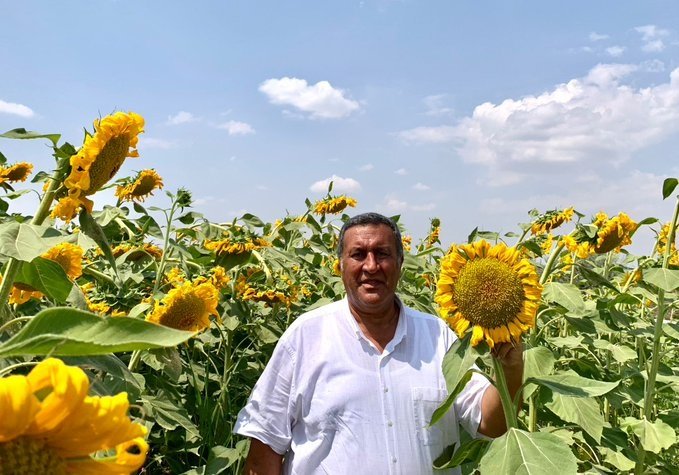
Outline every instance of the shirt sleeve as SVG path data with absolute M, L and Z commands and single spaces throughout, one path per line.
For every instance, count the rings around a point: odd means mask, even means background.
M 454 401 L 454 408 L 457 419 L 467 432 L 474 438 L 483 437 L 483 435 L 478 433 L 478 430 L 482 415 L 481 406 L 483 395 L 490 383 L 485 377 L 475 372 L 472 377 L 463 390 Z
M 281 455 L 288 451 L 291 441 L 293 411 L 291 407 L 293 384 L 294 353 L 280 340 L 262 374 L 254 387 L 245 407 L 239 412 L 234 430 L 237 434 L 258 439 Z

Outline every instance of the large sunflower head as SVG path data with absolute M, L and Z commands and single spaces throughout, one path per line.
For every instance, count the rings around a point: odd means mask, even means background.
M 441 259 L 441 267 L 435 299 L 440 308 L 440 314 L 461 338 L 471 326 L 472 330 L 472 345 L 476 345 L 485 340 L 492 349 L 496 343 L 517 341 L 523 333 L 535 324 L 535 318 L 542 290 L 535 268 L 528 260 L 521 257 L 521 252 L 502 243 L 492 246 L 487 242 L 482 240 L 469 244 L 452 246 L 448 254 Z
M 20 162 L 13 165 L 6 167 L 0 167 L 0 183 L 5 183 L 7 182 L 12 183 L 17 182 L 21 182 L 25 181 L 32 172 L 33 168 L 33 164 L 26 162 Z
M 114 396 L 88 396 L 89 382 L 85 373 L 79 368 L 65 365 L 61 360 L 50 358 L 41 362 L 26 376 L 16 375 L 0 378 L 0 473 L 62 474 L 71 473 L 131 474 L 143 465 L 149 447 L 144 438 L 147 431 L 143 425 L 131 421 L 127 414 L 129 405 L 126 393 L 122 392 Z M 96 453 L 105 455 L 101 457 L 92 456 Z
M 82 275 L 82 263 L 84 251 L 80 246 L 70 243 L 61 243 L 46 251 L 41 257 L 57 262 L 64 270 L 69 277 L 74 280 Z
M 545 234 L 562 225 L 563 223 L 571 221 L 574 213 L 574 208 L 572 207 L 561 210 L 556 209 L 548 211 L 538 217 L 531 225 L 531 233 L 534 235 Z
M 210 326 L 209 315 L 218 316 L 217 308 L 219 297 L 219 291 L 211 282 L 185 282 L 170 290 L 165 298 L 155 304 L 154 310 L 147 316 L 146 320 L 165 326 L 181 330 L 192 331 L 201 331 Z
M 64 185 L 68 191 L 68 196 L 62 197 L 60 201 L 70 199 L 66 205 L 54 207 L 53 216 L 68 220 L 72 219 L 80 207 L 91 208 L 91 204 L 85 201 L 85 197 L 94 193 L 107 183 L 117 172 L 127 157 L 138 157 L 136 148 L 138 141 L 138 135 L 144 131 L 144 119 L 139 115 L 133 112 L 116 112 L 116 113 L 94 121 L 95 134 L 86 136 L 84 143 L 80 150 L 70 158 L 71 171 L 68 177 L 64 180 Z M 73 211 L 72 215 L 67 214 Z
M 324 217 L 327 214 L 338 214 L 344 211 L 348 207 L 354 207 L 357 205 L 357 201 L 353 198 L 343 195 L 334 197 L 328 196 L 325 199 L 317 201 L 314 205 L 313 212 Z
M 140 171 L 133 181 L 123 186 L 119 186 L 116 188 L 115 195 L 117 197 L 122 201 L 134 201 L 143 202 L 147 197 L 151 195 L 154 190 L 163 188 L 163 181 L 159 174 L 154 169 L 148 169 Z

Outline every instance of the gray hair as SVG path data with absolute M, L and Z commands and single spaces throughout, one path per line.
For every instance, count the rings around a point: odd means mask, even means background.
M 344 236 L 347 230 L 355 226 L 378 225 L 386 225 L 391 229 L 394 239 L 398 258 L 400 263 L 403 263 L 404 257 L 403 243 L 402 242 L 401 234 L 395 222 L 391 219 L 378 213 L 370 212 L 357 215 L 352 217 L 344 223 L 340 231 L 337 250 L 338 256 L 341 259 L 344 248 Z

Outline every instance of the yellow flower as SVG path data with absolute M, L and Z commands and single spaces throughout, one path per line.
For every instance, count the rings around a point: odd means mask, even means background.
M 335 197 L 328 197 L 322 200 L 317 201 L 314 205 L 313 213 L 323 216 L 327 214 L 338 214 L 345 210 L 348 207 L 355 207 L 358 202 L 354 199 L 343 195 Z
M 186 282 L 186 276 L 182 270 L 178 267 L 174 267 L 166 273 L 166 278 L 169 283 L 174 287 L 179 286 Z
M 210 280 L 215 287 L 220 290 L 224 288 L 228 285 L 231 280 L 229 276 L 226 274 L 226 270 L 221 266 L 216 266 L 212 268 Z
M 215 241 L 211 240 L 207 240 L 203 243 L 206 250 L 213 251 L 218 255 L 229 254 L 242 254 L 264 247 L 270 246 L 270 244 L 267 240 L 260 238 L 256 238 L 242 242 L 235 242 L 232 240 L 227 238 L 225 239 Z
M 531 233 L 534 235 L 548 233 L 552 230 L 562 225 L 563 223 L 571 221 L 574 213 L 574 208 L 570 207 L 563 210 L 551 210 L 538 217 L 531 225 Z
M 527 259 L 523 259 L 517 249 L 508 247 L 502 243 L 492 246 L 487 242 L 482 240 L 467 245 L 453 246 L 448 254 L 441 259 L 441 268 L 435 300 L 440 307 L 440 314 L 461 338 L 471 326 L 472 330 L 471 344 L 475 346 L 485 340 L 492 349 L 496 343 L 518 341 L 521 335 L 535 324 L 535 318 L 542 290 L 534 267 Z
M 404 252 L 410 252 L 411 250 L 412 237 L 410 236 L 402 236 L 402 243 Z
M 92 202 L 85 197 L 96 192 L 113 177 L 127 157 L 137 157 L 138 153 L 136 149 L 139 134 L 143 133 L 144 121 L 142 117 L 135 113 L 116 112 L 116 113 L 94 121 L 95 134 L 86 137 L 83 145 L 79 151 L 70 158 L 71 171 L 68 177 L 63 182 L 68 191 L 68 195 L 60 199 L 52 213 L 52 217 L 58 217 L 67 221 L 73 218 L 79 209 L 84 206 L 90 212 L 92 207 Z
M 143 202 L 148 196 L 152 195 L 152 192 L 157 189 L 161 189 L 163 185 L 162 179 L 155 170 L 151 169 L 140 171 L 139 173 L 133 182 L 126 185 L 117 187 L 115 194 L 121 201 L 134 201 Z
M 554 241 L 553 237 L 551 233 L 548 233 L 544 235 L 544 239 L 540 243 L 540 247 L 543 255 L 547 255 L 549 254 L 552 247 Z
M 434 226 L 427 238 L 426 243 L 426 247 L 428 248 L 432 247 L 436 243 L 440 242 L 439 238 L 440 232 L 440 226 Z
M 334 259 L 332 268 L 333 274 L 337 276 L 341 276 L 341 267 L 340 260 L 338 259 Z
M 89 382 L 85 373 L 79 368 L 65 365 L 61 360 L 49 358 L 39 363 L 27 376 L 14 375 L 0 378 L 0 474 L 18 473 L 35 474 L 129 474 L 139 469 L 145 461 L 148 445 L 144 438 L 147 431 L 143 425 L 131 421 L 127 415 L 128 407 L 127 393 L 122 392 L 114 396 L 88 396 Z M 101 451 L 109 451 L 105 457 L 97 458 L 91 455 Z
M 594 253 L 594 249 L 593 245 L 589 242 L 585 241 L 579 243 L 572 235 L 567 235 L 562 238 L 563 243 L 565 248 L 570 252 L 576 255 L 580 259 L 585 259 Z
M 198 283 L 186 282 L 170 290 L 160 302 L 156 301 L 153 312 L 147 316 L 146 320 L 158 324 L 177 329 L 198 332 L 210 326 L 209 315 L 218 317 L 217 308 L 219 296 L 219 292 L 215 286 L 208 282 Z
M 132 261 L 137 261 L 149 255 L 156 260 L 160 260 L 162 257 L 162 249 L 150 243 L 144 243 L 141 245 L 133 245 L 126 243 L 115 246 L 112 250 L 112 254 L 116 258 L 130 251 L 134 251 L 127 256 L 127 260 Z M 99 249 L 97 253 L 102 254 Z
M 0 184 L 8 182 L 11 183 L 17 182 L 21 182 L 25 181 L 32 172 L 33 168 L 33 164 L 26 162 L 20 162 L 15 164 L 8 167 L 4 167 L 0 168 Z
M 629 218 L 627 214 L 621 212 L 618 216 L 609 219 L 605 213 L 601 212 L 597 214 L 594 224 L 599 228 L 594 245 L 594 251 L 598 254 L 602 254 L 615 249 L 618 250 L 623 246 L 631 244 L 631 235 L 637 229 L 637 224 Z
M 667 222 L 662 228 L 658 236 L 657 246 L 656 250 L 659 256 L 663 257 L 667 248 L 667 243 L 669 239 L 671 223 Z M 673 242 L 670 245 L 670 256 L 668 261 L 668 265 L 674 267 L 679 266 L 679 254 L 676 247 L 676 229 L 675 234 Z
M 247 276 L 241 275 L 238 279 L 235 286 L 235 291 L 239 298 L 244 301 L 249 301 L 262 302 L 268 305 L 282 304 L 289 308 L 297 296 L 297 291 L 291 292 L 289 296 L 282 292 L 272 289 L 262 290 L 258 290 L 250 286 L 247 282 Z
M 80 246 L 69 243 L 61 243 L 46 251 L 41 257 L 57 262 L 64 270 L 68 277 L 74 280 L 82 275 L 82 263 L 84 251 Z

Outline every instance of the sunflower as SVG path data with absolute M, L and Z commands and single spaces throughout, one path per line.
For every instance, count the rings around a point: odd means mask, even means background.
M 435 299 L 440 308 L 440 314 L 461 338 L 472 326 L 472 345 L 476 346 L 480 342 L 485 340 L 492 349 L 496 343 L 517 341 L 523 333 L 535 325 L 535 318 L 542 290 L 535 268 L 527 259 L 523 259 L 517 249 L 508 247 L 502 243 L 492 246 L 488 242 L 481 240 L 468 245 L 453 246 L 448 254 L 441 259 L 441 269 Z
M 317 201 L 314 205 L 313 212 L 324 217 L 327 214 L 338 214 L 345 210 L 348 207 L 355 207 L 358 202 L 354 199 L 343 195 L 335 197 L 331 197 L 329 196 L 322 200 Z
M 68 177 L 64 180 L 64 185 L 68 191 L 68 195 L 61 198 L 52 213 L 52 217 L 59 217 L 67 221 L 73 218 L 79 209 L 83 207 L 90 212 L 94 203 L 86 197 L 95 193 L 113 177 L 127 157 L 139 157 L 136 149 L 139 134 L 143 133 L 144 121 L 142 117 L 135 113 L 118 112 L 94 121 L 95 135 L 87 135 L 83 145 L 77 153 L 70 158 L 71 171 Z
M 531 233 L 534 235 L 545 234 L 567 222 L 571 221 L 574 213 L 574 208 L 570 207 L 563 210 L 551 210 L 539 216 L 531 225 Z
M 618 250 L 623 246 L 631 244 L 631 236 L 637 228 L 637 223 L 631 220 L 627 214 L 621 212 L 616 216 L 609 219 L 605 213 L 601 212 L 596 215 L 593 224 L 598 227 L 594 249 L 597 254 L 603 254 L 615 249 Z
M 155 170 L 149 169 L 140 171 L 134 181 L 123 186 L 118 186 L 114 194 L 122 201 L 134 201 L 143 202 L 147 197 L 151 195 L 154 190 L 163 188 L 163 183 L 162 179 Z
M 659 233 L 657 243 L 657 247 L 656 251 L 661 257 L 665 254 L 670 234 L 671 223 L 667 222 L 669 223 L 664 224 Z M 668 264 L 673 267 L 679 266 L 679 253 L 677 252 L 676 241 L 676 233 L 675 238 L 670 245 L 669 258 Z
M 80 246 L 69 243 L 61 243 L 46 251 L 41 257 L 51 260 L 59 264 L 63 269 L 70 279 L 74 280 L 81 276 L 83 271 L 82 267 L 82 263 L 84 251 Z
M 208 282 L 199 283 L 193 282 L 186 282 L 170 290 L 160 302 L 156 301 L 153 311 L 147 316 L 146 320 L 158 324 L 176 329 L 197 332 L 210 326 L 209 315 L 218 317 L 217 308 L 219 292 L 215 286 Z
M 578 259 L 585 259 L 594 253 L 594 247 L 591 243 L 587 241 L 579 242 L 575 237 L 571 235 L 567 235 L 562 238 L 563 245 L 570 253 L 575 255 Z M 572 264 L 572 260 L 570 263 Z
M 26 162 L 20 162 L 15 164 L 8 167 L 4 167 L 0 168 L 0 184 L 8 182 L 11 183 L 17 182 L 21 182 L 25 181 L 32 172 L 34 166 L 30 163 Z
M 207 240 L 203 243 L 206 250 L 213 251 L 218 255 L 231 254 L 231 255 L 242 254 L 264 247 L 270 246 L 270 243 L 266 240 L 262 238 L 255 238 L 242 241 L 237 241 L 227 238 L 220 240 Z
M 143 425 L 131 421 L 127 415 L 129 405 L 126 392 L 122 392 L 114 396 L 88 396 L 89 381 L 84 371 L 77 367 L 68 366 L 58 359 L 49 358 L 36 365 L 27 376 L 14 375 L 0 379 L 0 453 L 0 474 L 20 473 L 33 474 L 129 474 L 139 469 L 145 461 L 148 445 L 143 437 L 148 433 Z M 103 451 L 105 455 L 101 457 L 91 457 L 94 453 Z
M 117 258 L 126 253 L 132 251 L 127 257 L 127 260 L 132 261 L 137 261 L 149 255 L 156 260 L 160 260 L 162 257 L 162 249 L 150 243 L 144 243 L 141 245 L 134 245 L 125 243 L 115 246 L 112 250 L 113 256 Z M 98 253 L 103 254 L 99 249 Z
M 409 252 L 411 251 L 412 237 L 410 236 L 402 236 L 402 243 L 404 252 Z

